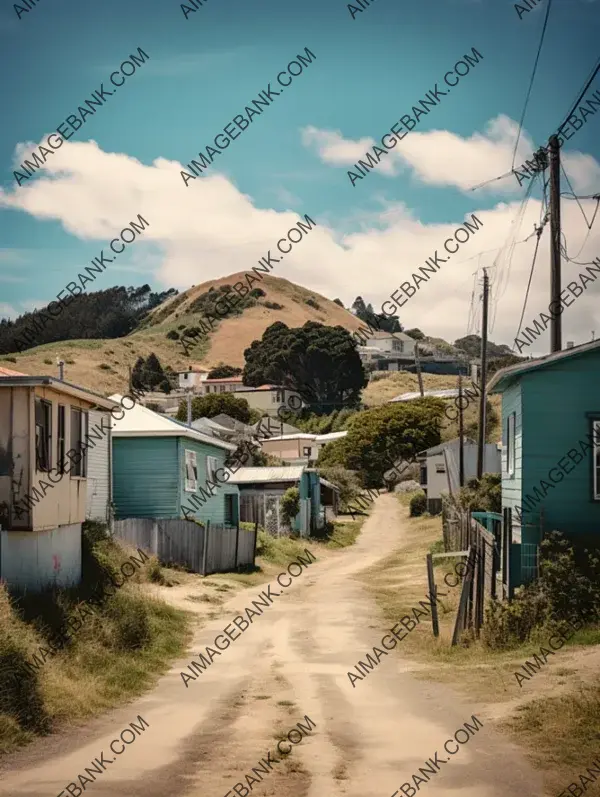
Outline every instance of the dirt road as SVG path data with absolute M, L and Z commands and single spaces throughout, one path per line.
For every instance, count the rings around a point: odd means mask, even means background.
M 480 708 L 441 685 L 414 680 L 403 661 L 401 643 L 354 687 L 346 674 L 378 644 L 389 627 L 354 576 L 400 546 L 402 530 L 399 507 L 393 495 L 381 496 L 356 545 L 327 560 L 311 564 L 238 639 L 186 688 L 180 674 L 230 621 L 257 597 L 257 587 L 240 593 L 223 606 L 223 614 L 199 632 L 190 654 L 161 679 L 153 692 L 74 733 L 41 742 L 9 759 L 0 779 L 0 794 L 15 797 L 78 797 L 81 787 L 97 797 L 219 797 L 240 795 L 291 797 L 390 797 L 399 789 L 397 797 L 424 792 L 443 797 L 506 797 L 543 796 L 541 777 L 528 766 L 518 749 L 496 734 Z M 306 715 L 316 727 L 301 739 L 286 757 L 277 752 L 277 741 L 299 722 L 307 726 Z M 148 725 L 127 746 L 118 742 L 115 755 L 108 746 L 140 715 Z M 447 743 L 475 714 L 484 727 Z M 106 759 L 100 774 L 88 774 L 89 782 L 77 780 L 103 752 Z M 270 753 L 270 766 L 258 763 Z

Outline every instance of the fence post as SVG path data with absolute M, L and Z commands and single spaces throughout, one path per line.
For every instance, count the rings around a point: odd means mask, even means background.
M 207 557 L 209 540 L 210 528 L 210 520 L 207 520 L 204 531 L 204 546 L 203 551 L 202 574 L 204 576 L 206 576 Z
M 255 523 L 254 536 L 253 552 L 252 563 L 253 568 L 255 565 L 256 549 L 257 541 L 258 525 L 259 525 L 258 521 L 258 517 Z
M 432 553 L 427 553 L 427 567 L 429 590 L 429 596 L 432 606 L 432 624 L 434 637 L 439 637 L 439 627 L 437 607 L 437 588 L 434 581 L 434 575 L 432 557 Z
M 234 566 L 237 571 L 238 563 L 239 540 L 240 531 L 240 528 L 239 521 L 238 521 L 236 529 L 236 536 L 235 555 L 235 559 Z

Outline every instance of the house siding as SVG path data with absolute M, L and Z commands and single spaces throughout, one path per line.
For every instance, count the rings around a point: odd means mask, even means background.
M 106 433 L 96 432 L 90 440 L 90 446 L 88 450 L 87 495 L 86 516 L 89 519 L 99 520 L 105 523 L 109 522 L 111 493 L 110 487 L 111 481 L 110 467 L 111 435 L 110 430 Z M 106 413 L 95 411 L 89 411 L 89 430 L 107 428 Z M 104 427 L 100 426 L 104 417 Z M 102 438 L 98 441 L 96 437 Z
M 506 389 L 502 396 L 502 454 L 501 458 L 502 478 L 502 506 L 512 508 L 513 528 L 520 529 L 520 523 L 515 509 L 521 507 L 523 432 L 523 406 L 521 384 L 517 383 Z M 511 413 L 515 413 L 515 471 L 512 477 L 508 477 L 507 466 L 507 419 Z
M 130 517 L 147 517 L 166 518 L 179 517 L 181 513 L 178 500 L 179 488 L 178 449 L 176 437 L 113 437 L 113 491 L 115 507 L 115 519 L 122 519 Z
M 206 491 L 207 471 L 207 456 L 214 457 L 217 461 L 217 468 L 224 468 L 226 459 L 229 453 L 227 450 L 187 438 L 180 437 L 177 444 L 178 478 L 178 496 L 177 517 L 184 517 L 182 506 L 186 507 L 194 516 L 203 521 L 209 520 L 214 524 L 223 524 L 225 520 L 225 495 L 237 495 L 235 503 L 236 509 L 235 515 L 239 518 L 239 490 L 237 485 L 219 484 L 212 490 L 213 494 L 198 508 L 189 502 L 194 494 L 198 496 L 198 500 L 203 500 L 200 491 L 200 487 Z M 197 485 L 198 489 L 193 493 L 185 490 L 185 450 L 191 450 L 196 452 L 198 481 Z
M 593 413 L 600 419 L 600 351 L 594 351 L 582 356 L 560 361 L 552 366 L 524 375 L 521 381 L 523 394 L 524 416 L 527 430 L 523 471 L 523 499 L 537 487 L 539 492 L 541 479 L 549 483 L 546 496 L 536 503 L 529 515 L 538 517 L 543 507 L 543 527 L 545 532 L 556 530 L 576 534 L 597 534 L 600 527 L 600 501 L 594 501 L 592 494 L 592 475 L 593 459 L 591 450 L 586 449 L 582 460 L 576 465 L 566 455 L 574 449 L 581 456 L 579 441 L 589 442 L 587 436 L 592 433 L 591 422 Z M 567 464 L 568 473 L 560 480 L 559 460 Z M 550 469 L 558 483 L 554 484 L 549 475 Z

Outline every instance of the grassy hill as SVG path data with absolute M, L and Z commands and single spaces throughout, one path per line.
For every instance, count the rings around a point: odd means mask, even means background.
M 187 357 L 180 343 L 166 338 L 168 332 L 199 324 L 202 315 L 190 310 L 190 306 L 204 293 L 225 284 L 231 285 L 243 279 L 244 271 L 194 286 L 156 307 L 145 321 L 142 328 L 122 338 L 73 340 L 48 344 L 32 348 L 24 352 L 0 356 L 0 365 L 29 374 L 57 374 L 56 358 L 61 357 L 65 362 L 65 379 L 106 395 L 124 389 L 128 382 L 128 368 L 133 366 L 137 358 L 155 352 L 164 368 L 167 364 L 177 371 L 184 370 L 190 365 L 213 367 L 222 361 L 234 366 L 244 366 L 243 352 L 255 339 L 259 339 L 266 328 L 276 321 L 281 321 L 292 327 L 298 327 L 310 320 L 333 326 L 340 325 L 353 332 L 362 323 L 345 309 L 319 294 L 284 279 L 267 275 L 253 287 L 260 287 L 266 295 L 258 299 L 255 306 L 245 309 L 241 315 L 223 319 L 205 339 L 200 341 Z M 280 308 L 267 307 L 267 302 Z

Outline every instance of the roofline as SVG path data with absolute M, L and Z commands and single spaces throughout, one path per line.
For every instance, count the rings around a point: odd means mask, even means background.
M 138 437 L 187 437 L 194 440 L 204 442 L 211 445 L 228 450 L 233 451 L 237 449 L 236 445 L 205 435 L 195 429 L 191 429 L 188 427 L 182 427 L 181 431 L 174 429 L 173 431 L 169 430 L 142 430 L 124 431 L 112 430 L 112 437 L 119 437 L 127 438 Z
M 500 392 L 497 388 L 503 380 L 518 376 L 528 371 L 533 370 L 551 365 L 555 362 L 569 357 L 581 355 L 594 350 L 600 347 L 600 338 L 573 348 L 561 350 L 529 361 L 504 368 L 495 373 L 487 386 L 487 392 Z
M 110 410 L 114 407 L 118 407 L 119 403 L 74 384 L 51 376 L 36 376 L 8 377 L 0 375 L 0 386 L 9 387 L 26 387 L 47 386 L 88 401 L 95 403 L 99 408 Z

